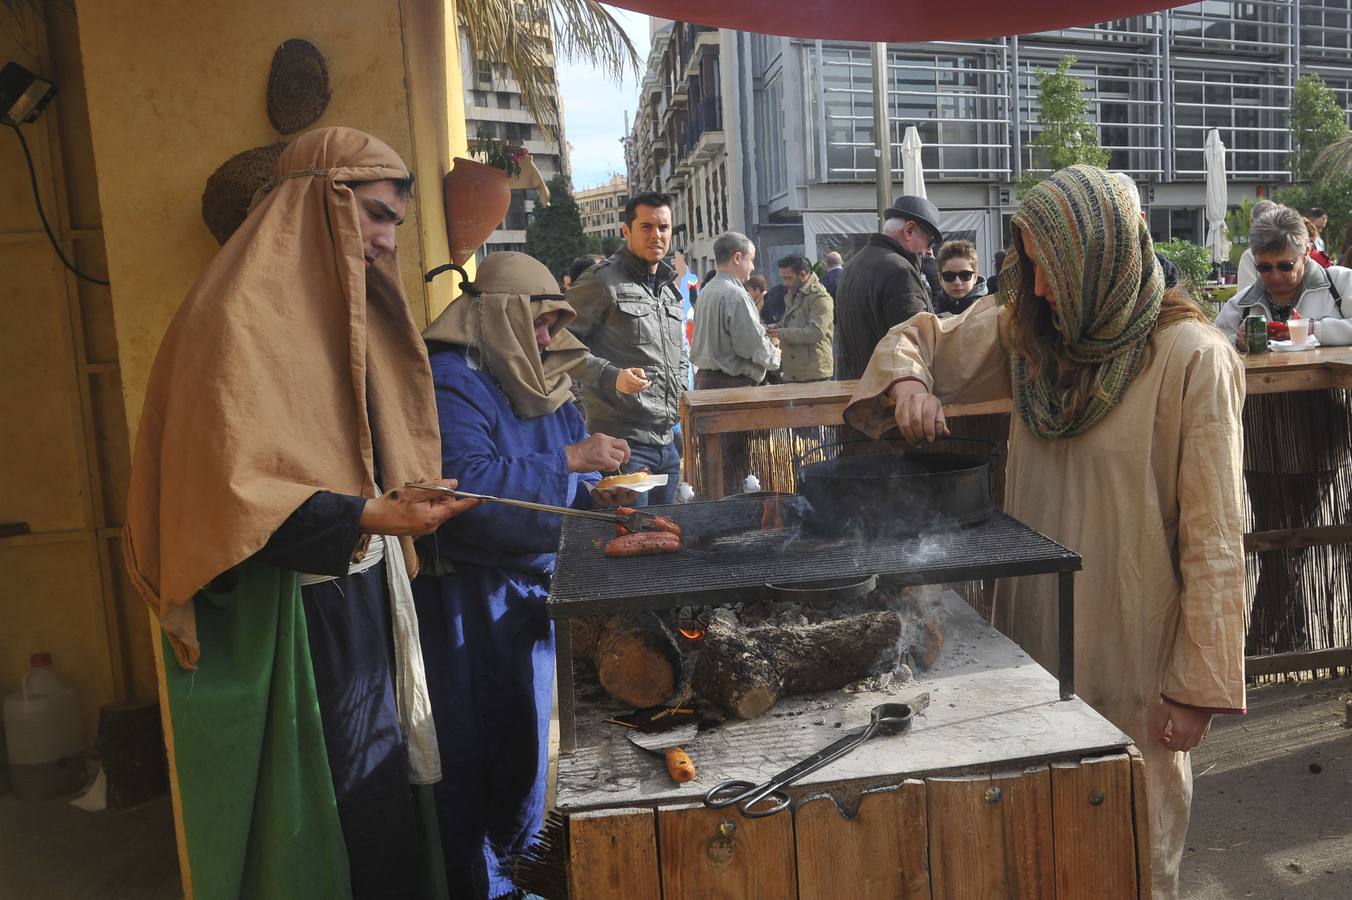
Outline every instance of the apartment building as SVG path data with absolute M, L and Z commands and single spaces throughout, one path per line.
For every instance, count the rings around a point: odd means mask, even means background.
M 1208 0 L 1167 11 L 1080 28 L 986 40 L 888 45 L 887 79 L 894 194 L 901 191 L 900 141 L 908 125 L 919 128 L 928 194 L 942 211 L 945 233 L 975 240 L 985 266 L 1002 245 L 1018 201 L 1017 182 L 1034 163 L 1029 148 L 1037 132 L 1037 71 L 1053 69 L 1066 54 L 1077 57 L 1072 71 L 1085 84 L 1090 116 L 1112 156 L 1110 166 L 1137 179 L 1154 237 L 1203 241 L 1205 233 L 1203 145 L 1207 131 L 1217 127 L 1227 148 L 1230 200 L 1235 205 L 1288 183 L 1290 95 L 1298 76 L 1321 75 L 1347 107 L 1352 101 L 1352 19 L 1347 0 Z M 728 212 L 717 224 L 744 224 L 765 258 L 800 250 L 816 260 L 832 248 L 849 252 L 876 228 L 872 77 L 868 44 L 719 32 L 669 22 L 669 40 L 655 45 L 633 134 L 631 179 L 680 191 L 689 187 L 694 167 L 731 176 L 721 184 L 708 174 L 710 196 L 728 200 Z M 694 155 L 694 74 L 699 74 L 699 109 L 718 108 L 724 145 L 701 158 Z M 688 43 L 693 29 L 696 43 L 718 47 L 698 62 L 671 49 Z M 673 71 L 686 75 L 684 117 L 668 78 Z
M 627 177 L 616 174 L 607 182 L 597 186 L 578 190 L 575 194 L 585 234 L 599 238 L 620 237 L 620 216 L 630 196 L 630 189 Z

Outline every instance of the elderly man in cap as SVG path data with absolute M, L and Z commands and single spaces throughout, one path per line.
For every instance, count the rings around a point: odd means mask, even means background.
M 879 340 L 893 327 L 922 312 L 933 312 L 929 288 L 921 272 L 921 258 L 931 246 L 942 242 L 937 208 L 923 196 L 901 195 L 884 212 L 885 219 L 881 233 L 870 235 L 865 246 L 850 259 L 836 294 L 836 324 L 840 337 L 840 356 L 836 370 L 840 379 L 853 379 L 861 376 Z

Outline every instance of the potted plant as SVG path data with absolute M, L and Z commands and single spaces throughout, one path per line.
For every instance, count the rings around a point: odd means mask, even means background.
M 456 156 L 452 169 L 443 177 L 443 193 L 451 260 L 460 266 L 471 258 L 503 220 L 511 204 L 511 187 L 508 180 L 509 169 L 520 172 L 520 154 L 525 155 L 525 150 L 518 145 L 514 150 L 507 142 L 481 135 L 468 146 L 471 153 L 482 156 L 485 161 Z

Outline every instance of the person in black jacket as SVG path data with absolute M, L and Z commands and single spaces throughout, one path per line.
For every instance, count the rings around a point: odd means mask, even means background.
M 938 209 L 924 197 L 902 195 L 886 210 L 882 233 L 870 235 L 866 244 L 848 262 L 836 295 L 836 327 L 841 339 L 835 377 L 853 380 L 862 374 L 879 340 L 892 328 L 918 313 L 933 311 L 929 287 L 921 272 L 921 257 L 933 244 L 942 242 L 942 234 L 938 226 Z

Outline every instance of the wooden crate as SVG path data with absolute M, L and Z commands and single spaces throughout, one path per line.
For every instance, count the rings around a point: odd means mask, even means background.
M 843 808 L 830 790 L 805 798 L 792 810 L 768 818 L 746 819 L 734 810 L 710 810 L 700 804 L 590 811 L 570 817 L 570 896 L 590 900 L 697 898 L 704 900 L 832 900 L 845 897 L 875 900 L 968 900 L 972 898 L 1097 898 L 1149 898 L 1149 847 L 1144 825 L 1144 775 L 1137 750 L 1071 762 L 1031 765 L 1018 770 L 918 779 L 860 792 L 854 805 Z

